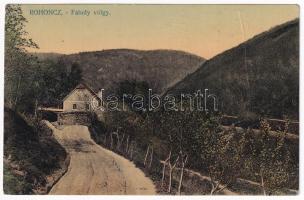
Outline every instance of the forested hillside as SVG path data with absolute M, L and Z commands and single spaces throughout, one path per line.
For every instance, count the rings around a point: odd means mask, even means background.
M 60 56 L 52 54 L 35 54 L 39 59 L 44 60 L 49 59 L 53 60 L 57 59 L 63 66 L 68 66 L 68 71 L 73 64 L 78 64 L 83 72 L 83 79 L 96 90 L 100 88 L 109 89 L 114 89 L 119 82 L 129 80 L 146 81 L 155 92 L 162 92 L 167 88 L 183 78 L 188 74 L 193 72 L 204 62 L 204 58 L 182 51 L 168 50 L 154 50 L 146 51 L 127 49 L 114 49 L 112 50 L 106 50 L 91 52 L 83 52 L 75 54 L 65 55 Z
M 198 70 L 189 75 L 167 91 L 176 95 L 182 92 L 190 93 L 200 89 L 209 89 L 211 93 L 217 95 L 219 106 L 219 110 L 225 114 L 232 115 L 239 115 L 245 118 L 256 118 L 263 116 L 277 118 L 282 118 L 286 117 L 294 119 L 298 119 L 299 111 L 299 20 L 297 19 L 280 25 L 260 34 L 245 42 L 216 56 L 202 64 Z

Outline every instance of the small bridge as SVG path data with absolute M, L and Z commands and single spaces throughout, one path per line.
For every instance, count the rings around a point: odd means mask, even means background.
M 53 115 L 57 115 L 55 117 L 58 124 L 63 125 L 84 125 L 86 126 L 91 124 L 92 115 L 93 114 L 87 111 L 76 111 L 78 110 L 72 111 L 64 111 L 64 110 L 60 108 L 46 107 L 40 107 L 39 106 L 38 111 L 46 113 L 53 113 Z
M 55 112 L 56 113 L 63 112 L 63 109 L 59 108 L 45 107 L 38 107 L 39 112 L 40 111 L 44 111 Z

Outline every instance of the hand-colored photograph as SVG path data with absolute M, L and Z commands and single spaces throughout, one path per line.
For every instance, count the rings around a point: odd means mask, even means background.
M 3 193 L 9 195 L 233 195 L 298 195 L 299 190 L 299 5 L 269 4 L 265 5 L 253 4 L 208 5 L 152 4 L 7 4 L 5 8 L 4 69 L 4 116 Z

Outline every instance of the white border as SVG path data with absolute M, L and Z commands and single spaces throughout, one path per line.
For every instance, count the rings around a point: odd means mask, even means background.
M 138 199 L 136 200 L 145 199 L 166 199 L 170 198 L 179 199 L 191 199 L 195 200 L 208 199 L 231 199 L 229 198 L 238 199 L 285 199 L 290 198 L 297 199 L 301 199 L 304 197 L 303 186 L 303 182 L 304 178 L 303 173 L 303 161 L 301 158 L 304 152 L 302 145 L 303 143 L 302 129 L 303 131 L 303 118 L 304 108 L 303 104 L 304 100 L 303 96 L 304 90 L 303 83 L 304 85 L 303 56 L 301 48 L 303 45 L 303 34 L 302 30 L 303 24 L 303 14 L 302 10 L 304 6 L 304 1 L 298 0 L 253 0 L 209 0 L 123 0 L 105 0 L 101 1 L 95 0 L 91 0 L 87 1 L 83 0 L 49 0 L 45 1 L 37 0 L 1 0 L 0 5 L 0 48 L 0 64 L 1 68 L 0 77 L 0 89 L 1 93 L 0 98 L 0 131 L 2 138 L 0 142 L 0 198 L 11 199 L 34 199 L 58 199 L 62 200 L 71 199 L 106 199 L 122 199 L 129 200 Z M 300 143 L 300 191 L 298 196 L 272 196 L 268 197 L 260 196 L 158 196 L 116 196 L 118 195 L 107 196 L 89 195 L 91 196 L 79 195 L 80 196 L 72 195 L 51 196 L 33 195 L 4 195 L 3 192 L 3 125 L 4 91 L 4 27 L 5 5 L 10 3 L 31 4 L 106 4 L 114 3 L 127 4 L 131 4 L 135 3 L 140 4 L 296 4 L 300 6 Z

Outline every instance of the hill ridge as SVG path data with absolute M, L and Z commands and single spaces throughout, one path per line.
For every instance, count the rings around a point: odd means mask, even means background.
M 286 114 L 298 119 L 299 56 L 299 20 L 296 19 L 277 26 L 269 30 L 255 36 L 243 43 L 219 54 L 203 63 L 200 67 L 167 90 L 165 94 L 177 94 L 183 91 L 191 92 L 195 89 L 209 88 L 218 93 L 222 100 L 222 111 L 227 114 L 243 115 L 250 116 L 264 115 L 281 118 Z M 233 107 L 233 109 L 223 108 L 224 105 Z M 247 87 L 246 80 L 247 76 L 249 81 Z M 275 106 L 282 108 L 281 112 Z M 274 95 L 268 98 L 269 94 Z M 235 110 L 241 110 L 239 113 Z M 245 53 L 245 46 L 246 48 L 246 56 Z M 263 107 L 260 110 L 259 106 Z
M 205 60 L 205 59 L 194 54 L 178 50 L 159 49 L 151 50 L 121 49 L 107 49 L 107 50 L 84 52 L 59 56 L 53 59 L 60 62 L 69 68 L 70 68 L 73 63 L 78 63 L 83 72 L 83 77 L 85 82 L 94 87 L 93 89 L 103 88 L 106 90 L 115 90 L 116 84 L 122 81 L 129 80 L 146 81 L 153 90 L 160 93 L 164 91 L 170 86 L 174 84 L 179 80 L 199 67 Z

